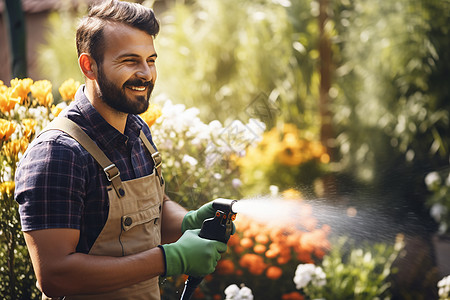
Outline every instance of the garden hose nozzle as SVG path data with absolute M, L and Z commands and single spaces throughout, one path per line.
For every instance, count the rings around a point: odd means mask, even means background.
M 220 198 L 213 201 L 212 206 L 216 211 L 215 216 L 204 221 L 199 234 L 199 237 L 212 240 L 216 240 L 225 243 L 227 243 L 233 231 L 233 222 L 236 217 L 236 212 L 233 211 L 232 206 L 238 201 Z M 194 292 L 203 279 L 203 277 L 199 277 L 189 276 L 185 283 L 185 287 L 181 296 L 181 300 L 189 300 Z

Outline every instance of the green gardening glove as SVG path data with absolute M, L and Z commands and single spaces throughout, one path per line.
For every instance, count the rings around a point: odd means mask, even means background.
M 200 277 L 212 273 L 215 269 L 217 262 L 221 257 L 220 253 L 226 252 L 227 245 L 218 241 L 203 239 L 198 236 L 200 229 L 195 230 L 186 230 L 179 240 L 174 243 L 159 246 L 164 252 L 166 271 L 164 276 L 170 276 L 182 274 L 190 275 Z
M 189 211 L 185 216 L 183 219 L 182 224 L 182 232 L 185 232 L 186 230 L 195 229 L 200 229 L 202 226 L 204 220 L 209 218 L 213 218 L 215 215 L 216 210 L 212 207 L 212 205 L 213 201 L 207 203 L 202 206 L 197 210 Z

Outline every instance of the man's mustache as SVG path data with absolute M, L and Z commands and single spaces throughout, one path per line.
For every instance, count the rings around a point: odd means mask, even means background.
M 137 79 L 131 79 L 133 80 L 129 80 L 124 83 L 124 86 L 135 86 L 148 87 L 153 88 L 153 84 L 154 85 L 152 81 L 144 81 Z

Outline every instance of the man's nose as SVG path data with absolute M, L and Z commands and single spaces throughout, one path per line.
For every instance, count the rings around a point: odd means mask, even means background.
M 153 75 L 151 67 L 147 64 L 145 63 L 141 65 L 140 69 L 136 72 L 136 76 L 143 80 L 147 82 L 153 80 Z

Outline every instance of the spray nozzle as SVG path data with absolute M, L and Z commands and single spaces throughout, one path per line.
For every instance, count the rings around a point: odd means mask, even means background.
M 226 243 L 227 243 L 232 233 L 233 227 L 232 222 L 236 219 L 236 214 L 232 208 L 234 203 L 238 201 L 227 199 L 220 198 L 213 201 L 212 205 L 216 212 L 214 218 L 206 219 L 203 223 L 199 236 L 203 238 L 220 241 Z

